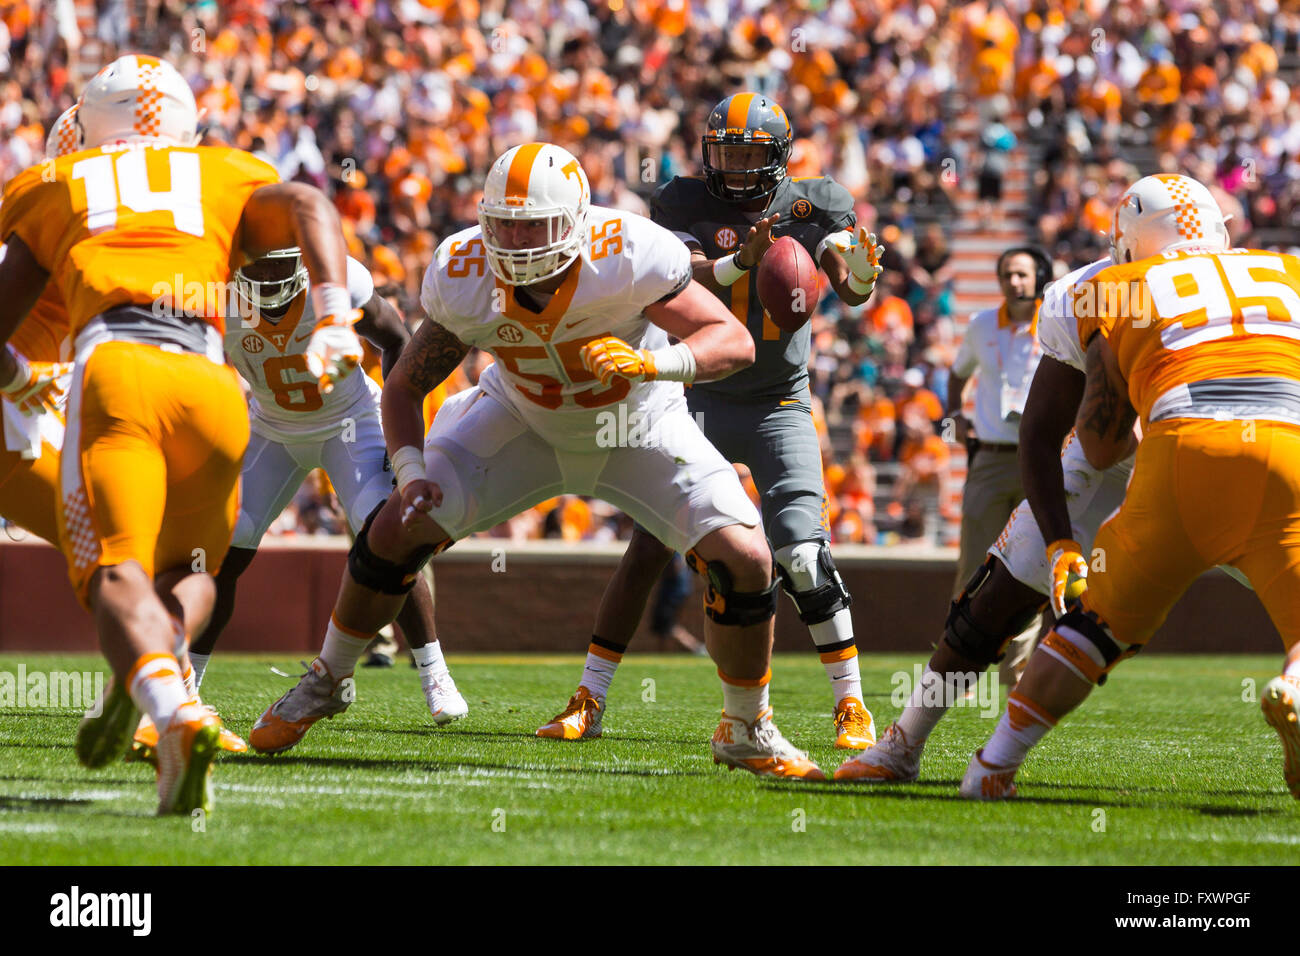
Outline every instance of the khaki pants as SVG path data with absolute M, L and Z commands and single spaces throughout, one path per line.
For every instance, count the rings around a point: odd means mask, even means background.
M 1024 498 L 1016 452 L 984 449 L 975 453 L 963 491 L 961 535 L 959 565 L 953 588 L 954 599 L 958 596 L 986 558 L 988 549 L 998 537 L 1013 511 Z M 1019 673 L 1033 648 L 1041 623 L 1036 617 L 1033 622 L 1009 644 L 999 670 L 1001 684 L 1010 689 L 1015 683 Z

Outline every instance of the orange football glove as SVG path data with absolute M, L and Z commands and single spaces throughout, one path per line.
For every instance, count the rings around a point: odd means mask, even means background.
M 1070 539 L 1060 539 L 1048 545 L 1046 551 L 1052 582 L 1051 604 L 1055 615 L 1059 618 L 1066 613 L 1066 603 L 1080 597 L 1087 587 L 1088 565 L 1082 553 L 1081 545 Z
M 360 340 L 353 329 L 353 325 L 362 318 L 363 312 L 357 308 L 349 312 L 325 317 L 316 324 L 306 349 L 306 358 L 308 369 L 318 380 L 321 394 L 329 394 L 337 382 L 343 379 L 360 365 L 363 352 Z
M 9 349 L 17 365 L 17 372 L 9 384 L 0 389 L 4 396 L 14 403 L 23 414 L 33 416 L 45 410 L 56 410 L 67 391 L 60 380 L 73 369 L 72 363 L 57 363 L 27 360 L 17 351 Z
M 614 336 L 606 336 L 589 341 L 579 352 L 583 366 L 605 386 L 616 375 L 632 381 L 653 380 L 657 373 L 654 358 L 650 351 L 633 349 L 628 343 Z

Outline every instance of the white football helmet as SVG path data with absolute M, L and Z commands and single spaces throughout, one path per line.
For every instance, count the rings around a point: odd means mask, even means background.
M 82 134 L 76 119 L 79 104 L 74 104 L 62 113 L 51 127 L 46 139 L 46 158 L 55 159 L 82 149 Z
M 1168 251 L 1193 248 L 1216 252 L 1229 249 L 1229 241 L 1225 218 L 1217 202 L 1205 186 L 1193 178 L 1175 174 L 1157 174 L 1142 178 L 1129 187 L 1120 199 L 1113 214 L 1110 240 L 1112 258 L 1117 264 L 1136 261 Z
M 235 272 L 236 288 L 241 299 L 256 314 L 274 313 L 288 305 L 308 285 L 308 272 L 302 261 L 301 252 L 297 246 L 270 251 L 265 255 L 242 266 Z
M 495 276 L 508 285 L 529 285 L 562 273 L 579 255 L 584 237 L 590 197 L 589 181 L 576 158 L 563 148 L 550 144 L 530 143 L 512 148 L 493 162 L 484 185 L 484 195 L 477 209 L 488 261 Z
M 90 148 L 121 142 L 156 142 L 184 146 L 194 145 L 197 139 L 198 110 L 192 90 L 177 70 L 168 63 L 156 57 L 131 53 L 118 58 L 93 77 L 81 95 L 78 114 L 85 147 Z

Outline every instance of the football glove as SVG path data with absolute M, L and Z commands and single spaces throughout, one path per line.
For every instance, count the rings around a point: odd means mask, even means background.
M 38 361 L 29 361 L 10 346 L 9 351 L 18 368 L 12 380 L 0 390 L 24 415 L 33 416 L 45 410 L 56 410 L 65 393 L 61 378 L 69 373 L 73 367 L 71 363 L 57 363 Z
M 851 273 L 850 287 L 860 294 L 868 295 L 873 288 L 877 277 L 884 271 L 878 262 L 886 247 L 877 242 L 875 234 L 867 231 L 865 227 L 859 226 L 856 230 L 853 243 L 845 244 L 842 240 L 830 243 L 844 260 Z
M 633 349 L 628 343 L 614 336 L 606 336 L 589 341 L 580 351 L 580 358 L 585 368 L 605 386 L 616 375 L 632 381 L 649 381 L 656 377 L 657 371 L 654 357 L 650 351 Z
M 349 312 L 328 316 L 317 323 L 306 349 L 306 359 L 309 372 L 317 378 L 321 394 L 329 394 L 338 382 L 345 378 L 360 364 L 363 351 L 361 342 L 352 327 L 364 315 L 360 309 L 354 309 Z
M 1051 605 L 1057 619 L 1065 614 L 1067 602 L 1077 599 L 1087 588 L 1088 565 L 1082 554 L 1082 548 L 1076 541 L 1068 539 L 1060 539 L 1047 546 L 1046 550 L 1052 584 Z

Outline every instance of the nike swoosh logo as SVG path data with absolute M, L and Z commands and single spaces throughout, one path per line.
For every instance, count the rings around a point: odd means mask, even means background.
M 306 334 L 301 336 L 294 336 L 293 342 L 304 341 L 310 338 L 314 333 L 314 329 L 308 330 Z

